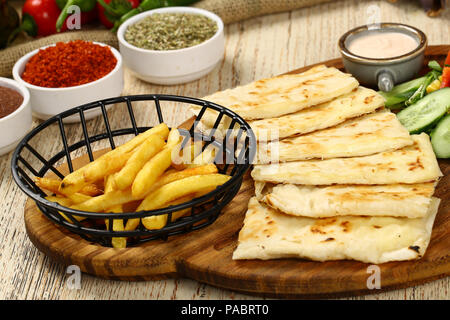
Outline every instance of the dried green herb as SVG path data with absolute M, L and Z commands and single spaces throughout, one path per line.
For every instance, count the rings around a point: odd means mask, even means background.
M 125 40 L 136 47 L 152 50 L 173 50 L 185 48 L 197 45 L 212 37 L 216 33 L 218 29 L 217 23 L 213 20 L 203 15 L 183 13 L 157 13 L 147 17 L 136 23 L 128 27 L 125 33 Z

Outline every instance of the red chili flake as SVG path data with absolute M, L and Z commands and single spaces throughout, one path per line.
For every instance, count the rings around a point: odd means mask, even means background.
M 76 86 L 95 81 L 105 76 L 113 70 L 117 64 L 117 60 L 109 47 L 82 40 L 76 40 L 65 43 L 59 42 L 54 46 L 42 49 L 27 62 L 22 77 L 24 81 L 37 86 L 52 88 L 59 88 Z

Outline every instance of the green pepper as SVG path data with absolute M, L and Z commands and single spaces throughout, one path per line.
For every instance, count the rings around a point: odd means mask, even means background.
M 429 61 L 428 66 L 429 68 L 438 72 L 442 73 L 443 69 L 437 61 L 433 60 L 431 61 Z
M 15 9 L 8 4 L 6 0 L 1 0 L 0 3 L 0 49 L 5 48 L 9 41 L 13 40 L 17 34 L 12 35 L 15 29 L 19 27 L 20 21 L 19 15 Z
M 435 80 L 439 78 L 440 74 L 440 73 L 435 70 L 431 70 L 427 75 L 424 81 L 418 89 L 409 99 L 404 102 L 405 106 L 409 106 L 415 103 L 426 95 L 426 88 Z
M 123 15 L 120 19 L 116 21 L 111 31 L 116 32 L 120 25 L 128 19 L 142 12 L 162 7 L 179 6 L 184 6 L 189 5 L 196 2 L 198 0 L 145 0 L 136 8 L 131 10 L 127 13 Z
M 140 4 L 140 0 L 97 0 L 98 18 L 100 21 L 106 28 L 111 29 L 116 21 L 120 19 L 123 15 L 127 13 L 134 8 L 138 7 Z
M 396 85 L 390 92 L 386 92 L 380 91 L 379 92 L 385 99 L 385 106 L 391 109 L 394 107 L 397 108 L 404 107 L 404 102 L 410 98 L 420 87 L 424 82 L 426 80 L 426 76 L 425 76 L 400 84 Z
M 97 0 L 55 0 L 58 6 L 62 11 L 56 23 L 56 28 L 58 32 L 60 31 L 68 15 L 68 8 L 74 5 L 79 7 L 81 12 L 89 12 L 93 11 L 96 7 Z

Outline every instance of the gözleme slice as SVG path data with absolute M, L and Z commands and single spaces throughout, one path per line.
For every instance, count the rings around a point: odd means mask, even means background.
M 411 135 L 414 142 L 412 145 L 394 151 L 384 152 L 368 156 L 361 157 L 298 161 L 275 164 L 261 165 L 255 165 L 251 175 L 255 181 L 265 181 L 275 183 L 287 183 L 311 185 L 350 184 L 384 184 L 407 183 L 418 183 L 434 181 L 442 175 L 427 134 L 423 133 L 419 135 Z
M 340 185 L 320 186 L 285 184 L 272 185 L 261 182 L 255 182 L 256 198 L 269 206 L 290 215 L 317 218 L 348 215 L 359 216 L 363 214 L 369 216 L 383 216 L 387 215 L 395 217 L 416 218 L 423 218 L 427 213 L 435 188 L 436 182 L 431 182 L 415 184 L 365 185 Z
M 344 73 L 335 68 L 328 68 L 324 66 L 319 66 L 309 70 L 304 73 L 278 76 L 271 78 L 259 80 L 246 85 L 218 92 L 203 98 L 233 110 L 246 120 L 272 118 L 295 112 L 322 103 L 329 101 L 339 96 L 350 92 L 358 86 L 358 81 L 349 74 Z M 204 116 L 204 120 L 210 127 L 214 122 L 216 116 L 213 112 L 207 112 Z M 199 107 L 192 107 L 198 114 Z
M 408 131 L 402 126 L 394 114 L 385 110 L 384 110 L 349 120 L 335 127 L 313 132 L 305 135 L 271 142 L 267 144 L 260 143 L 258 146 L 258 154 L 257 163 L 284 162 L 317 158 L 325 159 L 334 158 L 363 156 L 386 151 L 391 151 L 404 147 L 413 143 Z
M 436 198 L 432 199 L 427 213 L 424 218 L 413 219 L 389 217 L 366 217 L 346 216 L 318 219 L 289 216 L 258 202 L 254 196 L 250 200 L 243 227 L 239 234 L 238 245 L 233 254 L 233 259 L 253 259 L 304 258 L 317 261 L 340 260 L 348 259 L 377 264 L 393 261 L 397 261 L 417 259 L 423 256 L 429 244 L 432 228 L 438 208 L 440 200 Z
M 318 130 L 334 126 L 348 119 L 372 112 L 384 106 L 384 98 L 374 90 L 359 86 L 358 88 L 347 94 L 340 96 L 333 100 L 319 105 L 304 109 L 295 113 L 275 118 L 250 121 L 248 121 L 259 141 L 269 141 L 312 132 Z M 273 130 L 277 130 L 276 134 Z

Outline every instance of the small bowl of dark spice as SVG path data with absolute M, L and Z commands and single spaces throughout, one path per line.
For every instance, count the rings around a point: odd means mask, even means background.
M 124 85 L 122 63 L 122 57 L 116 49 L 102 43 L 79 40 L 67 42 L 61 42 L 35 50 L 27 54 L 17 61 L 13 69 L 13 78 L 30 91 L 30 103 L 34 115 L 39 118 L 45 120 L 55 115 L 79 105 L 106 98 L 120 96 Z M 92 112 L 86 111 L 85 119 L 90 119 L 100 114 L 98 110 Z M 67 122 L 77 122 L 81 120 L 79 116 L 70 118 Z
M 124 60 L 124 64 L 140 79 L 152 83 L 170 85 L 184 83 L 199 79 L 212 71 L 219 62 L 223 59 L 225 44 L 222 20 L 215 14 L 206 10 L 188 7 L 170 7 L 144 12 L 126 21 L 118 30 L 119 47 Z
M 23 137 L 27 134 L 31 127 L 32 123 L 32 118 L 30 104 L 30 96 L 28 90 L 23 86 L 11 79 L 5 78 L 0 78 L 0 156 L 5 154 L 14 149 Z

